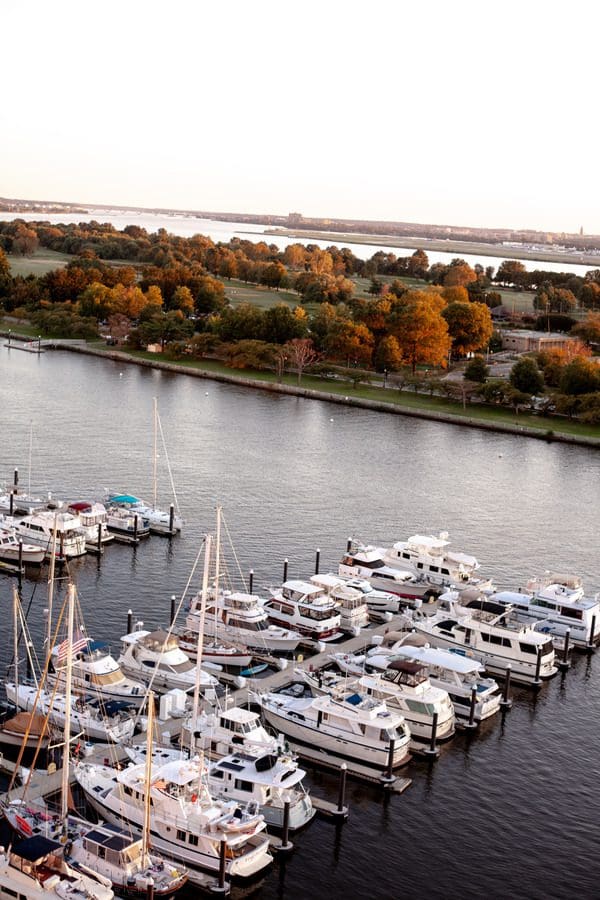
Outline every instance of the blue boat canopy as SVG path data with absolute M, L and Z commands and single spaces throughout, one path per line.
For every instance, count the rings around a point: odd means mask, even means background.
M 131 495 L 122 494 L 120 495 L 109 495 L 109 502 L 122 503 L 136 504 L 141 502 L 139 499 Z

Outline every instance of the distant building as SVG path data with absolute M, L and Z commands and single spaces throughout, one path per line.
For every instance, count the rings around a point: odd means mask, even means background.
M 512 350 L 518 353 L 533 352 L 538 352 L 542 350 L 563 349 L 575 339 L 571 336 L 559 333 L 551 333 L 529 330 L 502 330 L 502 348 L 508 350 Z
M 292 212 L 288 214 L 288 224 L 291 226 L 300 224 L 303 220 L 303 214 L 296 212 Z

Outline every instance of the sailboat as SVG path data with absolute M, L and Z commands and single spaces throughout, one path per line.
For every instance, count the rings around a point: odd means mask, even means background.
M 154 895 L 171 895 L 187 882 L 187 869 L 150 852 L 150 829 L 149 808 L 146 814 L 143 838 L 134 838 L 126 829 L 100 824 L 96 826 L 69 812 L 69 773 L 70 769 L 69 738 L 70 723 L 68 713 L 65 720 L 61 799 L 61 811 L 59 815 L 50 815 L 44 806 L 14 804 L 5 810 L 5 816 L 13 827 L 22 835 L 43 835 L 45 839 L 57 842 L 61 853 L 69 866 L 85 876 L 91 874 L 118 889 L 120 895 L 140 896 L 148 894 L 149 885 L 154 884 Z M 68 647 L 65 696 L 70 699 L 71 666 L 73 654 L 73 599 L 69 597 Z M 154 696 L 150 691 L 148 702 L 148 719 L 149 739 L 151 743 Z
M 42 888 L 41 893 L 52 891 L 59 897 L 76 897 L 87 900 L 111 900 L 114 896 L 109 880 L 91 869 L 79 871 L 70 865 L 64 854 L 64 843 L 68 830 L 70 720 L 71 704 L 70 680 L 68 677 L 65 697 L 64 746 L 61 779 L 61 813 L 55 816 L 48 813 L 44 805 L 31 806 L 18 799 L 3 807 L 3 814 L 14 830 L 26 839 L 8 857 L 9 865 L 27 875 Z M 67 659 L 72 657 L 73 628 L 74 585 L 69 585 L 67 636 L 68 646 Z M 24 896 L 37 897 L 36 887 Z M 9 893 L 10 889 L 4 888 L 2 893 Z
M 152 533 L 172 535 L 181 531 L 183 524 L 183 519 L 174 511 L 177 500 L 169 464 L 157 406 L 157 398 L 153 398 L 154 410 L 153 468 L 153 498 L 152 505 L 147 504 L 143 501 L 129 494 L 113 494 L 108 496 L 108 502 L 113 505 L 122 506 L 135 511 L 147 522 Z M 163 448 L 167 461 L 175 503 L 168 512 L 160 509 L 158 505 L 158 475 L 157 471 L 158 453 L 158 435 L 159 429 L 162 438 Z

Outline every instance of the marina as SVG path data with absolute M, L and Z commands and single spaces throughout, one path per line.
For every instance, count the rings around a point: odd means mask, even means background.
M 269 586 L 282 585 L 283 559 L 289 558 L 288 580 L 309 581 L 315 570 L 315 547 L 320 547 L 321 570 L 335 572 L 350 533 L 386 547 L 405 534 L 427 534 L 448 527 L 453 545 L 476 553 L 483 574 L 505 590 L 523 584 L 523 575 L 547 570 L 572 572 L 581 577 L 588 597 L 598 589 L 596 562 L 582 535 L 594 527 L 595 505 L 590 499 L 577 505 L 577 519 L 566 501 L 564 526 L 577 538 L 562 555 L 560 533 L 532 529 L 515 534 L 516 498 L 504 510 L 491 502 L 477 531 L 459 517 L 451 486 L 468 456 L 479 492 L 485 479 L 473 459 L 476 447 L 488 447 L 497 461 L 495 491 L 514 479 L 520 484 L 521 503 L 536 495 L 531 514 L 546 522 L 551 508 L 541 497 L 534 473 L 544 472 L 544 498 L 551 487 L 553 504 L 582 490 L 567 463 L 576 458 L 588 493 L 596 467 L 595 455 L 574 448 L 536 447 L 531 486 L 519 479 L 519 459 L 512 460 L 505 437 L 462 436 L 450 427 L 439 432 L 426 423 L 386 424 L 365 412 L 341 413 L 334 435 L 328 410 L 289 400 L 257 397 L 237 389 L 211 385 L 197 430 L 179 415 L 192 404 L 202 404 L 205 392 L 155 372 L 128 373 L 125 380 L 107 363 L 72 361 L 85 385 L 86 365 L 137 399 L 130 432 L 140 439 L 129 443 L 129 459 L 120 457 L 124 431 L 103 435 L 97 425 L 92 439 L 105 442 L 102 454 L 89 461 L 89 438 L 69 429 L 82 453 L 63 456 L 58 425 L 81 414 L 76 393 L 66 393 L 74 408 L 67 410 L 51 401 L 44 422 L 44 468 L 38 471 L 34 487 L 51 488 L 54 496 L 103 496 L 102 485 L 119 483 L 144 496 L 144 476 L 136 484 L 131 473 L 147 471 L 153 448 L 141 440 L 148 430 L 148 410 L 158 389 L 178 451 L 171 456 L 187 528 L 171 542 L 152 537 L 136 546 L 110 544 L 101 557 L 83 556 L 68 563 L 69 574 L 76 580 L 90 635 L 117 646 L 130 607 L 150 631 L 170 626 L 171 596 L 182 597 L 203 533 L 213 528 L 215 500 L 223 501 L 240 562 L 240 587 L 265 597 Z M 533 883 L 520 887 L 528 863 L 516 837 L 515 808 L 545 812 L 544 786 L 549 772 L 543 756 L 552 748 L 551 770 L 570 763 L 570 778 L 555 784 L 551 805 L 562 809 L 570 832 L 580 835 L 584 856 L 592 851 L 594 824 L 583 796 L 595 794 L 582 754 L 572 758 L 573 738 L 593 747 L 590 722 L 599 699 L 594 675 L 596 656 L 574 650 L 569 673 L 556 675 L 537 690 L 512 684 L 513 710 L 492 717 L 473 733 L 460 732 L 442 746 L 437 761 L 416 757 L 403 769 L 395 789 L 387 792 L 379 777 L 365 781 L 349 774 L 344 802 L 350 813 L 339 836 L 328 820 L 318 817 L 293 837 L 294 852 L 285 865 L 277 859 L 250 892 L 263 898 L 282 896 L 301 897 L 319 859 L 325 863 L 315 895 L 321 898 L 347 888 L 351 869 L 353 891 L 383 898 L 393 895 L 398 877 L 409 884 L 408 897 L 423 895 L 425 847 L 457 877 L 466 873 L 455 831 L 461 816 L 471 816 L 490 833 L 489 865 L 502 867 L 508 840 L 513 862 L 506 876 L 511 896 L 568 896 L 573 870 L 566 875 L 563 865 L 568 847 L 560 842 L 547 865 L 551 886 L 537 893 Z M 360 482 L 354 495 L 340 502 L 342 483 L 353 470 L 354 462 L 342 441 L 365 439 L 374 427 L 399 442 L 412 477 L 381 503 L 373 504 L 375 483 Z M 228 697 L 243 704 L 250 690 L 266 692 L 296 680 L 294 669 L 329 665 L 331 652 L 360 653 L 378 636 L 398 629 L 399 610 L 391 621 L 363 628 L 358 637 L 336 641 L 315 655 L 301 644 L 284 670 L 257 673 L 244 688 Z M 340 784 L 340 763 L 306 749 L 318 766 L 309 768 L 307 783 L 315 800 L 336 811 Z M 45 633 L 44 609 L 48 570 L 45 564 L 21 585 L 25 607 L 34 593 L 29 616 L 36 643 Z M 2 370 L 6 382 L 18 361 L 33 368 L 19 371 L 24 390 L 39 388 L 34 369 L 50 365 L 55 379 L 61 384 L 60 354 L 37 357 L 21 354 Z M 221 415 L 238 416 L 244 438 L 229 444 L 227 458 L 207 448 L 206 436 L 219 434 Z M 26 429 L 10 431 L 2 462 L 5 481 L 23 457 Z M 302 436 L 302 453 L 277 440 L 280 415 L 293 416 Z M 265 428 L 273 451 L 268 480 L 250 472 L 249 461 L 260 457 Z M 436 506 L 418 514 L 418 478 L 433 480 Z M 367 869 L 367 858 L 376 859 L 382 876 L 374 887 L 356 870 L 356 860 Z M 463 895 L 477 897 L 485 888 L 487 873 L 481 869 Z M 377 444 L 377 468 L 392 471 L 393 459 L 381 441 Z M 439 472 L 432 462 L 451 445 L 455 448 L 446 473 Z M 411 858 L 401 869 L 384 858 L 385 847 Z M 574 865 L 579 884 L 586 884 L 591 871 L 588 859 Z M 463 481 L 460 498 L 464 508 L 481 502 Z M 1 575 L 0 589 L 8 607 L 14 580 Z M 286 484 L 289 498 L 279 500 L 278 484 Z M 417 440 L 424 449 L 418 458 L 409 450 Z M 3 662 L 10 664 L 10 647 L 4 647 Z M 293 452 L 293 478 L 285 473 Z M 504 537 L 502 528 L 510 518 L 512 531 Z M 59 596 L 66 586 L 63 579 L 56 584 Z M 295 515 L 289 514 L 290 491 Z M 93 379 L 85 387 L 94 395 Z M 336 467 L 326 460 L 335 453 Z M 401 825 L 410 821 L 410 835 Z

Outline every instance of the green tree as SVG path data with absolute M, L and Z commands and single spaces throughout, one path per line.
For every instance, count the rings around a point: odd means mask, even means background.
M 195 307 L 197 314 L 201 315 L 211 313 L 222 309 L 226 306 L 225 291 L 224 286 L 221 281 L 209 275 L 204 275 L 199 278 L 197 284 L 195 294 Z
M 589 344 L 600 344 L 600 313 L 589 312 L 583 321 L 574 326 L 571 330 L 572 334 Z
M 489 369 L 482 356 L 478 355 L 469 361 L 466 366 L 464 372 L 464 379 L 481 384 L 485 383 L 489 374 Z
M 523 287 L 528 273 L 524 264 L 515 260 L 507 260 L 502 262 L 498 269 L 494 280 L 499 283 L 513 285 L 516 287 Z
M 600 387 L 600 377 L 596 363 L 578 356 L 570 362 L 564 367 L 561 375 L 559 387 L 564 394 L 571 395 L 581 395 L 596 392 Z
M 277 344 L 284 344 L 292 339 L 305 337 L 307 333 L 307 321 L 305 317 L 298 316 L 286 304 L 280 303 L 264 311 L 262 319 L 262 337 L 265 341 Z
M 510 383 L 515 390 L 529 396 L 538 394 L 543 390 L 544 382 L 543 374 L 540 371 L 535 360 L 531 357 L 523 357 L 514 364 L 510 373 Z

